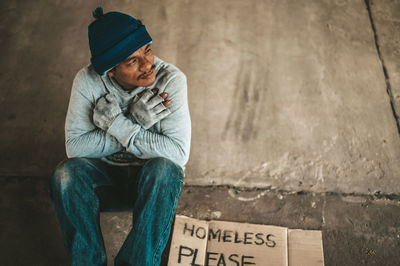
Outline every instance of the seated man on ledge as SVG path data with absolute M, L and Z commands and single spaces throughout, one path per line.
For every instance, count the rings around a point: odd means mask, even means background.
M 58 165 L 49 182 L 49 189 L 65 247 L 73 265 L 107 265 L 107 259 L 99 221 L 100 211 L 133 210 L 133 226 L 115 259 L 115 265 L 135 265 L 140 266 L 159 265 L 162 253 L 167 243 L 178 199 L 181 193 L 184 174 L 184 167 L 188 160 L 190 147 L 191 125 L 187 99 L 187 87 L 185 75 L 177 68 L 154 56 L 151 46 L 152 39 L 141 22 L 130 16 L 119 12 L 111 12 L 104 14 L 102 8 L 97 8 L 93 13 L 95 20 L 88 27 L 89 44 L 91 53 L 91 64 L 79 71 L 74 80 L 65 125 L 67 159 Z

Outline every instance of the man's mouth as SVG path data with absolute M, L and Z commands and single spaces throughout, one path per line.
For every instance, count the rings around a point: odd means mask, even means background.
M 142 77 L 143 79 L 147 79 L 149 76 L 153 74 L 154 70 L 152 70 L 146 74 L 145 73 Z
M 153 65 L 150 71 L 145 74 L 143 74 L 138 78 L 142 79 L 146 79 L 152 75 L 154 73 L 155 69 L 155 65 Z

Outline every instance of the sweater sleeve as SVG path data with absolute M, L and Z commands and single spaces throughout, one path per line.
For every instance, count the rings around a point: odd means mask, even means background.
M 135 133 L 135 137 L 130 138 L 131 141 L 122 142 L 128 151 L 132 153 L 139 158 L 146 159 L 158 157 L 163 157 L 169 159 L 179 165 L 183 168 L 188 161 L 190 149 L 191 131 L 191 123 L 188 104 L 186 76 L 181 72 L 174 72 L 166 83 L 164 91 L 168 93 L 168 97 L 172 102 L 169 108 L 171 112 L 167 117 L 160 121 L 158 132 L 147 130 L 140 127 L 137 133 Z
M 68 157 L 79 157 L 100 158 L 114 153 L 123 150 L 122 146 L 114 137 L 95 126 L 92 121 L 93 111 L 95 104 L 95 99 L 89 91 L 89 89 L 95 89 L 95 84 L 91 84 L 87 81 L 86 74 L 82 69 L 76 76 L 73 83 L 65 125 L 65 138 L 66 152 Z

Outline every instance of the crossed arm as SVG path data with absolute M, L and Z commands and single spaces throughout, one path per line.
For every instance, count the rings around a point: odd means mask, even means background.
M 185 75 L 178 73 L 173 75 L 167 83 L 164 91 L 167 92 L 172 103 L 169 109 L 169 114 L 161 120 L 158 132 L 153 132 L 145 128 L 122 113 L 118 114 L 106 130 L 101 129 L 95 125 L 92 118 L 97 99 L 93 99 L 91 95 L 87 84 L 77 77 L 74 81 L 67 115 L 65 128 L 66 138 L 66 148 L 68 157 L 88 157 L 97 158 L 106 156 L 121 151 L 125 150 L 132 153 L 139 158 L 146 159 L 160 157 L 168 158 L 182 167 L 188 162 L 190 146 L 191 125 L 187 99 L 187 89 Z

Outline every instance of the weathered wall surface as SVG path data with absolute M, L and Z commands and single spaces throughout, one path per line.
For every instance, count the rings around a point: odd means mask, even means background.
M 385 78 L 377 51 L 367 9 L 364 0 L 312 0 L 290 1 L 265 0 L 243 1 L 235 0 L 223 1 L 154 0 L 150 1 L 112 1 L 103 4 L 105 11 L 118 10 L 142 19 L 153 38 L 154 48 L 159 57 L 178 66 L 188 76 L 189 98 L 193 129 L 191 158 L 187 167 L 186 180 L 187 184 L 228 184 L 240 186 L 276 187 L 282 189 L 301 189 L 317 191 L 337 191 L 366 193 L 377 190 L 388 193 L 400 192 L 400 141 L 386 88 Z M 1 1 L 0 48 L 1 57 L 0 70 L 1 89 L 0 106 L 0 175 L 48 175 L 59 161 L 65 157 L 63 141 L 63 126 L 73 75 L 90 60 L 87 39 L 87 25 L 92 21 L 91 12 L 100 1 Z M 399 64 L 394 50 L 399 48 L 398 42 L 386 47 L 384 54 L 394 65 Z M 389 26 L 382 17 L 378 30 L 395 31 L 397 23 L 394 19 Z M 399 69 L 393 67 L 391 76 L 399 75 Z M 378 17 L 383 13 L 372 13 Z
M 378 39 L 378 43 L 381 53 L 381 57 L 387 72 L 388 84 L 391 90 L 393 104 L 398 116 L 400 113 L 400 42 L 400 1 L 392 0 L 382 0 L 378 1 L 371 1 L 371 11 Z

